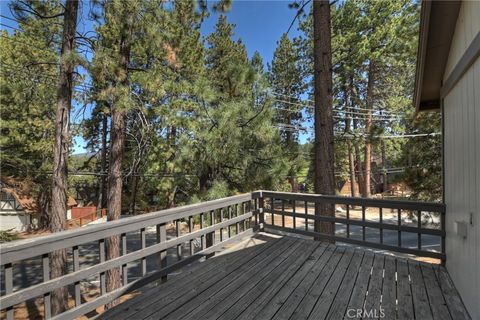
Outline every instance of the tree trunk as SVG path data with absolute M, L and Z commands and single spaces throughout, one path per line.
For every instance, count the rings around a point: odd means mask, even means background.
M 40 216 L 38 224 L 38 228 L 41 229 L 49 229 L 50 225 L 50 220 L 49 209 L 51 202 L 51 191 L 49 186 L 43 185 L 39 193 L 37 200 L 37 205 L 40 211 Z
M 98 205 L 100 210 L 100 215 L 102 209 L 107 208 L 107 184 L 106 182 L 107 178 L 106 174 L 107 166 L 107 145 L 108 123 L 108 118 L 107 114 L 103 111 L 102 118 L 102 133 L 101 166 L 101 170 L 102 174 L 100 178 L 99 195 Z
M 125 129 L 125 110 L 114 101 L 111 108 L 111 144 L 108 183 L 108 211 L 107 220 L 112 221 L 120 218 L 122 206 L 122 188 L 123 184 L 122 175 L 122 166 L 124 151 Z M 120 79 L 119 84 L 123 87 L 129 87 L 128 71 L 128 67 L 130 56 L 132 31 L 133 25 L 133 14 L 126 8 L 126 15 L 122 29 L 122 33 L 120 41 L 120 66 L 124 71 L 123 79 Z M 119 267 L 106 271 L 106 285 L 108 293 L 120 287 L 120 270 Z M 107 248 L 107 260 L 116 258 L 120 256 L 120 235 L 109 237 L 106 242 Z M 119 304 L 119 300 L 115 300 L 106 305 L 107 309 Z M 128 3 L 124 3 L 127 8 Z
M 371 178 L 371 158 L 372 146 L 370 136 L 372 124 L 373 97 L 374 81 L 374 64 L 370 59 L 368 72 L 367 95 L 366 99 L 367 101 L 367 117 L 365 129 L 365 134 L 366 136 L 364 153 L 365 167 L 364 180 L 363 197 L 367 197 L 367 198 L 371 196 L 371 184 L 370 186 Z
M 64 16 L 64 21 L 61 52 L 60 57 L 60 70 L 58 87 L 57 92 L 57 106 L 55 124 L 55 132 L 54 157 L 52 183 L 52 215 L 50 223 L 50 228 L 51 232 L 57 232 L 65 230 L 66 226 L 67 201 L 68 183 L 67 179 L 68 171 L 69 139 L 69 115 L 71 108 L 71 102 L 72 96 L 74 64 L 71 57 L 74 51 L 78 4 L 78 0 L 67 0 L 65 5 Z M 67 257 L 66 250 L 58 250 L 50 253 L 50 258 L 51 278 L 57 278 L 67 273 Z M 53 316 L 68 310 L 68 294 L 67 287 L 63 287 L 52 291 L 51 303 Z
M 386 170 L 386 157 L 385 142 L 382 138 L 381 142 L 381 146 L 382 162 L 382 183 L 383 191 L 381 192 L 385 192 L 388 191 L 388 178 Z
M 351 141 L 349 137 L 347 140 L 347 146 L 349 166 L 349 174 L 351 193 L 352 198 L 357 196 L 356 186 L 355 165 Z M 351 118 L 350 114 L 351 110 L 351 105 L 349 105 L 349 94 L 348 90 L 344 87 L 345 107 L 346 114 L 345 123 L 345 131 L 348 135 L 352 133 L 351 126 Z
M 132 181 L 132 189 L 129 204 L 129 214 L 131 215 L 135 215 L 136 211 L 136 201 L 138 186 L 138 181 L 139 179 L 138 174 L 138 170 L 136 167 L 133 172 Z
M 314 69 L 315 131 L 315 193 L 320 194 L 332 195 L 335 194 L 334 168 L 334 150 L 333 113 L 332 83 L 331 46 L 331 28 L 330 7 L 329 0 L 313 1 L 314 41 Z M 334 234 L 334 224 L 330 222 L 322 222 L 316 221 L 314 227 L 314 231 L 330 235 Z M 334 216 L 334 206 L 330 204 L 317 204 L 316 207 L 315 215 Z M 316 240 L 321 240 L 317 236 Z
M 359 190 L 358 189 L 359 194 L 363 194 L 363 168 L 362 164 L 361 157 L 360 147 L 357 141 L 354 141 L 355 161 L 356 165 L 354 165 L 355 170 L 357 174 L 358 178 L 357 178 Z M 352 112 L 355 112 L 356 110 L 354 101 L 357 101 L 354 88 L 353 78 L 351 75 L 349 81 L 349 86 Z M 358 120 L 352 113 L 353 122 L 352 120 L 353 126 L 353 130 L 356 132 L 358 128 Z

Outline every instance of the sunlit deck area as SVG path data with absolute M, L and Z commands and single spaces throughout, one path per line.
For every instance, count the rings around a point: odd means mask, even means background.
M 41 307 L 37 318 L 49 318 L 51 309 L 50 294 L 56 288 L 69 287 L 73 307 L 54 318 L 71 319 L 84 315 L 98 316 L 102 319 L 264 319 L 471 319 L 446 269 L 442 265 L 423 262 L 418 258 L 445 261 L 443 220 L 444 206 L 440 204 L 300 194 L 265 191 L 257 192 L 176 208 L 58 233 L 32 241 L 26 240 L 1 246 L 4 293 L 0 298 L 2 311 L 8 319 L 18 318 L 23 304 L 33 300 Z M 67 250 L 71 268 L 66 275 L 53 279 L 48 278 L 48 253 L 63 248 Z M 105 259 L 105 239 L 113 235 L 121 235 L 122 256 L 109 260 Z M 22 286 L 17 271 L 26 266 L 45 277 L 31 286 Z M 113 291 L 106 291 L 106 271 L 113 268 L 121 269 L 121 286 Z M 315 221 L 335 223 L 334 235 L 320 233 L 312 226 Z M 330 204 L 337 208 L 335 216 L 315 215 L 317 203 Z M 102 313 L 103 306 L 119 297 L 124 302 Z M 97 295 L 86 297 L 84 289 L 86 285 Z M 432 247 L 427 241 L 431 237 L 436 237 L 439 244 Z M 88 251 L 92 258 L 85 261 L 79 253 Z M 39 256 L 40 264 L 34 269 L 34 258 Z M 430 223 L 432 215 L 439 223 Z
M 445 269 L 440 266 L 373 252 L 359 248 L 321 243 L 317 241 L 288 237 L 273 237 L 267 234 L 260 234 L 240 246 L 238 250 L 209 259 L 205 262 L 185 269 L 179 274 L 173 276 L 165 283 L 146 290 L 141 294 L 106 312 L 100 319 L 334 319 L 355 318 L 414 319 L 467 319 L 468 315 Z

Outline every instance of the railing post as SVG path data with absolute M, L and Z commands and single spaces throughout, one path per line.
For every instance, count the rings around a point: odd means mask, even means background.
M 166 228 L 166 224 L 165 223 L 156 225 L 157 243 L 160 243 L 168 241 L 167 240 Z M 167 267 L 167 252 L 166 250 L 162 250 L 159 254 L 158 264 L 158 268 L 161 269 Z M 167 276 L 164 276 L 161 278 L 163 283 L 167 280 Z
M 264 206 L 264 202 L 263 193 L 260 198 L 258 200 L 259 221 L 260 231 L 264 231 L 265 219 Z
M 49 254 L 43 254 L 42 257 L 43 282 L 50 280 L 50 263 Z M 50 319 L 51 317 L 51 292 L 44 294 L 44 318 L 46 319 Z
M 441 252 L 444 256 L 444 257 L 441 261 L 441 263 L 444 267 L 446 263 L 446 258 L 445 251 L 446 253 L 445 242 L 446 238 L 445 233 L 446 229 L 445 231 L 445 210 L 442 210 L 442 212 L 440 212 L 441 216 L 441 227 L 440 225 L 441 230 L 443 233 L 441 240 Z
M 207 234 L 206 237 L 206 246 L 207 248 L 212 247 L 215 243 L 215 231 L 212 232 Z M 215 223 L 215 214 L 214 210 L 212 210 L 209 212 L 210 222 L 210 226 L 213 226 Z M 212 254 L 207 255 L 207 259 L 208 258 L 214 255 L 214 253 L 210 253 Z
M 5 286 L 5 294 L 8 294 L 13 292 L 13 270 L 12 265 L 13 264 L 9 263 L 4 266 Z M 14 318 L 14 310 L 13 306 L 6 308 L 6 319 L 9 320 L 13 320 Z

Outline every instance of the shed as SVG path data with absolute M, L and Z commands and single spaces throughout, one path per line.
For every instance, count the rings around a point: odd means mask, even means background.
M 422 1 L 419 47 L 414 102 L 417 111 L 434 110 L 442 113 L 443 151 L 443 171 L 444 201 L 446 205 L 446 266 L 463 300 L 473 319 L 480 319 L 480 242 L 480 58 L 480 1 Z

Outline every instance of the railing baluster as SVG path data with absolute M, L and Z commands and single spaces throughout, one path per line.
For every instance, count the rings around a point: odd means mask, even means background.
M 13 268 L 11 263 L 7 263 L 4 267 L 5 281 L 5 294 L 8 294 L 13 292 Z M 14 311 L 13 306 L 6 308 L 6 314 L 7 320 L 13 320 L 14 318 Z
M 176 236 L 177 238 L 181 236 L 181 223 L 180 219 L 177 219 L 176 222 Z M 177 253 L 177 258 L 178 260 L 182 260 L 182 244 L 178 244 L 176 249 Z
M 274 207 L 274 199 L 272 196 L 271 201 L 271 223 L 273 227 L 275 225 L 274 218 L 275 214 L 274 213 L 275 208 Z
M 233 207 L 229 206 L 227 208 L 227 214 L 228 220 L 231 220 L 232 218 L 232 208 Z M 231 231 L 232 225 L 229 224 L 228 227 L 228 238 L 231 238 Z
M 74 272 L 80 270 L 79 255 L 79 250 L 78 246 L 74 246 L 72 249 L 73 257 L 73 270 Z M 77 306 L 77 307 L 81 305 L 81 297 L 80 286 L 80 282 L 75 282 L 74 286 L 74 290 L 75 306 Z
M 106 262 L 105 241 L 104 239 L 100 239 L 98 242 L 99 246 L 99 257 L 100 263 Z M 106 293 L 106 283 L 105 272 L 101 272 L 100 275 L 100 283 L 101 295 L 107 294 Z
M 128 271 L 127 264 L 123 264 L 122 267 L 122 278 L 123 286 L 127 285 L 128 283 Z M 127 240 L 126 233 L 122 233 L 124 234 L 121 234 L 122 250 L 122 255 L 126 255 L 127 253 Z
M 206 240 L 206 244 L 207 248 L 213 246 L 215 243 L 215 231 L 212 231 L 212 232 L 208 234 Z M 209 214 L 210 216 L 210 226 L 213 226 L 215 223 L 215 211 L 213 210 L 211 210 Z
M 418 241 L 417 240 L 418 248 L 420 251 L 422 246 L 421 231 L 422 224 L 421 221 L 421 212 L 419 209 L 417 212 L 417 225 L 418 231 L 417 235 Z
M 246 213 L 246 204 L 247 203 L 243 202 L 241 208 L 242 206 L 242 215 Z M 247 230 L 247 219 L 243 220 L 243 231 Z M 259 213 L 255 214 L 255 225 L 258 225 L 258 214 Z M 256 204 L 257 204 L 256 198 L 255 200 L 255 208 L 257 208 Z
M 285 228 L 285 200 L 282 199 L 282 228 Z
M 156 225 L 157 243 L 162 243 L 167 241 L 166 224 L 165 223 Z M 167 250 L 161 250 L 159 254 L 158 265 L 158 269 L 162 269 L 166 267 L 167 267 Z M 162 278 L 162 282 L 164 282 L 167 280 L 167 276 L 163 276 Z
M 258 199 L 254 199 L 254 207 L 256 211 L 255 215 L 254 216 L 255 225 L 258 225 L 259 223 L 259 214 L 257 210 L 259 208 L 258 201 L 259 203 Z M 244 214 L 245 212 L 245 203 L 243 203 L 243 204 Z
M 293 207 L 292 206 L 293 210 L 292 213 L 293 215 L 293 229 L 296 229 L 296 201 L 294 200 L 292 201 Z
M 347 234 L 347 238 L 350 238 L 350 222 L 349 224 L 350 220 L 350 206 L 348 205 L 346 205 L 346 217 L 347 221 L 346 228 Z
M 240 228 L 240 224 L 241 223 L 237 222 L 235 228 L 235 232 L 237 236 L 239 233 Z M 234 205 L 235 211 L 235 217 L 238 217 L 238 204 L 236 204 Z
M 200 215 L 200 229 L 206 228 L 205 227 L 205 216 L 203 212 Z M 206 247 L 206 240 L 205 235 L 201 235 L 201 250 L 204 250 Z
M 141 249 L 145 249 L 146 247 L 146 235 L 145 228 L 141 228 L 140 232 L 141 238 Z M 141 271 L 143 277 L 147 272 L 146 257 L 143 257 L 141 260 Z
M 192 233 L 193 231 L 193 216 L 189 216 L 188 220 L 189 228 L 189 233 Z M 194 239 L 190 239 L 189 243 L 190 249 L 190 256 L 194 255 Z
M 305 231 L 308 231 L 308 203 L 306 200 L 304 206 L 305 204 Z
M 366 238 L 366 230 L 365 226 L 362 226 L 362 238 L 364 242 Z M 362 206 L 362 222 L 365 222 L 365 210 L 366 210 L 365 206 Z
M 48 254 L 44 254 L 43 256 L 42 254 L 42 262 L 43 280 L 44 282 L 50 280 L 50 261 L 49 256 Z M 45 319 L 47 319 L 51 318 L 51 293 L 49 292 L 45 294 L 44 295 L 44 315 Z
M 219 218 L 219 222 L 223 222 L 223 208 L 222 208 L 220 209 L 219 210 L 220 215 Z M 223 238 L 224 228 L 220 228 L 220 242 L 223 242 Z
M 383 244 L 383 226 L 382 228 L 383 224 L 383 209 L 381 206 L 379 209 L 379 215 L 380 213 L 379 220 L 381 225 L 380 230 L 380 243 Z
M 401 247 L 402 245 L 402 241 L 401 232 L 402 231 L 398 230 L 398 247 Z M 398 209 L 398 215 L 397 213 L 398 223 L 398 227 L 402 226 L 401 225 L 401 209 Z
M 261 231 L 264 231 L 265 220 L 264 203 L 264 197 L 260 198 L 258 204 L 259 204 L 259 208 L 258 208 L 260 212 L 259 221 L 259 222 L 261 225 Z

